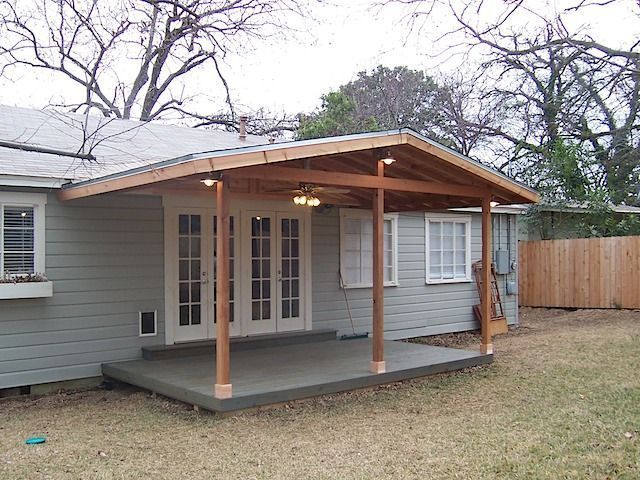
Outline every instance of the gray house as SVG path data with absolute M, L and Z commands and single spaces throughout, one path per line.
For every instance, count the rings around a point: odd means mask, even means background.
M 489 224 L 488 199 L 500 204 L 536 202 L 535 192 L 407 129 L 306 141 L 274 143 L 263 137 L 150 123 L 108 119 L 0 106 L 0 118 L 0 288 L 0 389 L 102 376 L 104 364 L 141 359 L 143 348 L 151 352 L 223 338 L 225 346 L 241 338 L 281 338 L 306 332 L 352 333 L 351 318 L 356 332 L 373 332 L 375 368 L 384 373 L 384 358 L 375 346 L 391 340 L 479 328 L 472 308 L 481 302 L 471 266 L 485 254 L 495 255 L 498 285 L 509 324 L 517 323 L 516 214 L 496 206 Z M 483 326 L 483 353 L 492 353 L 489 323 Z M 215 384 L 230 387 L 216 392 L 219 399 L 231 394 L 229 379 Z M 228 268 L 216 270 L 216 257 L 229 259 Z M 218 369 L 227 354 L 218 347 Z M 491 244 L 483 252 L 483 232 Z M 376 311 L 376 286 L 382 287 Z M 487 220 L 482 226 L 481 200 Z

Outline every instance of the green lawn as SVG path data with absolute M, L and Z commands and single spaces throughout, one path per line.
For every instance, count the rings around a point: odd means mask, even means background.
M 335 395 L 227 418 L 190 411 L 186 406 L 136 390 L 93 391 L 0 401 L 0 479 L 81 478 L 101 479 L 138 478 L 188 479 L 211 478 L 517 478 L 640 478 L 640 311 L 576 311 L 523 310 L 521 329 L 495 340 L 496 353 L 494 365 L 353 393 Z M 429 340 L 459 344 L 478 343 L 472 334 Z M 45 434 L 48 440 L 42 446 L 25 446 L 24 439 L 33 434 Z

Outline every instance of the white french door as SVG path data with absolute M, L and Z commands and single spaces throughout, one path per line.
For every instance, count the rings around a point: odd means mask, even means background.
M 230 217 L 230 334 L 234 336 L 264 334 L 305 329 L 305 294 L 305 271 L 309 268 L 305 240 L 305 214 L 294 212 L 232 210 Z M 216 248 L 217 226 L 215 209 L 195 207 L 171 207 L 165 214 L 166 249 L 166 273 L 167 319 L 173 323 L 168 329 L 167 343 L 192 341 L 216 338 Z
M 245 309 L 249 314 L 245 322 L 245 333 L 250 335 L 255 334 L 301 330 L 305 327 L 304 319 L 303 290 L 304 266 L 303 217 L 299 214 L 262 211 L 249 211 L 245 218 L 245 241 L 243 250 L 244 256 L 248 260 L 245 264 L 244 275 L 249 279 L 245 293 Z
M 211 209 L 182 209 L 177 214 L 176 230 L 177 238 L 176 246 L 177 250 L 177 305 L 174 339 L 178 342 L 215 338 L 216 272 L 216 215 Z M 235 321 L 235 302 L 237 290 L 235 253 L 236 249 L 235 216 L 230 217 L 230 334 L 235 335 L 239 334 L 238 322 Z

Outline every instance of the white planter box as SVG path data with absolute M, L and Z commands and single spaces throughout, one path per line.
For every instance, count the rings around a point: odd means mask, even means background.
M 49 281 L 44 282 L 7 283 L 0 283 L 0 299 L 12 299 L 35 298 L 51 297 L 53 294 L 53 282 Z

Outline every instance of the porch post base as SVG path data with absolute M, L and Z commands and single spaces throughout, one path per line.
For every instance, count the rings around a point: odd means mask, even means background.
M 483 354 L 493 354 L 493 344 L 491 343 L 489 344 L 481 344 L 480 348 L 480 352 Z
M 222 399 L 227 399 L 232 397 L 232 384 L 215 384 L 214 389 L 214 394 L 215 398 Z
M 371 361 L 370 364 L 370 371 L 375 374 L 379 374 L 387 372 L 386 371 L 386 362 L 384 361 Z

